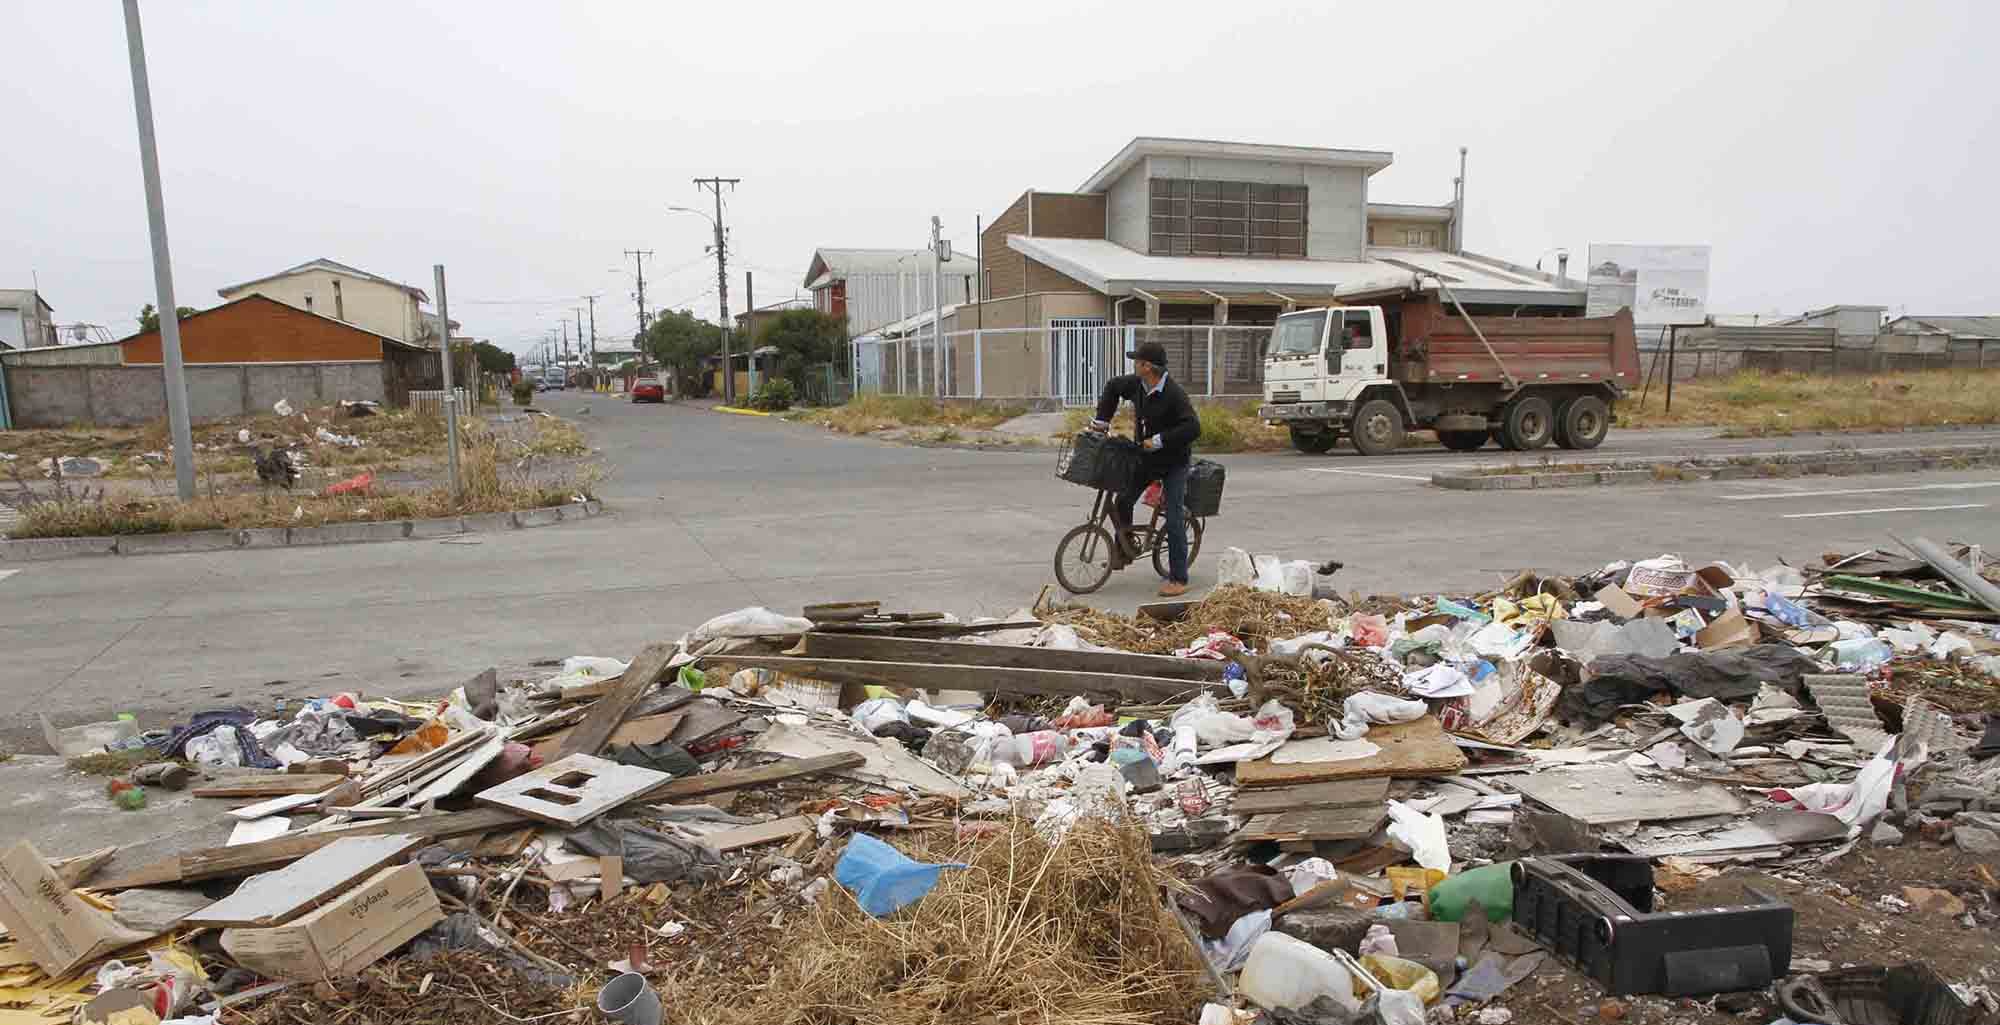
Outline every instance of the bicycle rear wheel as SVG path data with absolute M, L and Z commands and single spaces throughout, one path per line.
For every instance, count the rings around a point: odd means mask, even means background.
M 1110 532 L 1092 522 L 1072 528 L 1060 541 L 1054 557 L 1054 567 L 1058 582 L 1071 594 L 1089 594 L 1102 587 L 1111 574 L 1114 543 Z
M 1163 525 L 1157 532 L 1157 539 L 1152 548 L 1152 562 L 1157 574 L 1163 579 L 1168 578 L 1170 569 L 1169 543 L 1166 530 Z M 1204 530 L 1203 519 L 1196 517 L 1187 517 L 1186 523 L 1188 535 L 1188 564 L 1191 569 L 1200 550 Z

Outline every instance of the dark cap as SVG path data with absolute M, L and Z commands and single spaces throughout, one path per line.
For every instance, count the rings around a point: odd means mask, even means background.
M 1126 353 L 1127 359 L 1142 360 L 1162 368 L 1168 365 L 1167 352 L 1162 344 L 1155 342 L 1147 342 L 1139 345 L 1133 350 Z

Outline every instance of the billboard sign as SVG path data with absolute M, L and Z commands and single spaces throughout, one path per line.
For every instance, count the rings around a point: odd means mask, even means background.
M 1586 316 L 1607 316 L 1624 307 L 1631 307 L 1635 324 L 1653 326 L 1702 324 L 1706 319 L 1710 247 L 1705 245 L 1644 245 L 1591 243 L 1589 250 Z

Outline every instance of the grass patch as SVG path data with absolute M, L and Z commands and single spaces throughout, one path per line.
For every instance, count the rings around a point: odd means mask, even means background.
M 1663 384 L 1655 380 L 1643 403 L 1634 398 L 1619 403 L 1620 427 L 1719 426 L 1743 436 L 1783 435 L 1799 431 L 1883 429 L 2000 423 L 2000 370 L 1933 370 L 1871 375 L 1819 375 L 1742 371 L 1726 376 L 1675 383 L 1674 410 L 1667 414 Z
M 123 777 L 132 769 L 144 764 L 160 760 L 157 753 L 148 748 L 108 751 L 69 758 L 65 765 L 72 771 L 92 775 L 115 777 Z
M 1286 449 L 1290 444 L 1288 432 L 1283 428 L 1269 428 L 1256 415 L 1256 402 L 1236 404 L 1215 403 L 1196 407 L 1203 427 L 1195 446 L 1196 454 L 1271 451 Z M 1094 411 L 1086 409 L 1067 410 L 1064 427 L 1065 434 L 1074 434 L 1086 428 L 1094 417 Z M 1130 408 L 1122 408 L 1112 422 L 1112 432 L 1131 436 L 1135 419 Z
M 842 433 L 861 434 L 899 427 L 950 427 L 962 430 L 987 430 L 1027 412 L 1024 406 L 993 403 L 950 403 L 922 397 L 866 394 L 856 396 L 843 405 L 805 412 L 797 417 L 799 421 L 814 423 Z

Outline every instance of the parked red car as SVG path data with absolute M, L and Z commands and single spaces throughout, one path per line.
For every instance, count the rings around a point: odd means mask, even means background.
M 630 393 L 632 402 L 666 402 L 666 389 L 661 379 L 654 377 L 638 378 L 633 385 Z

